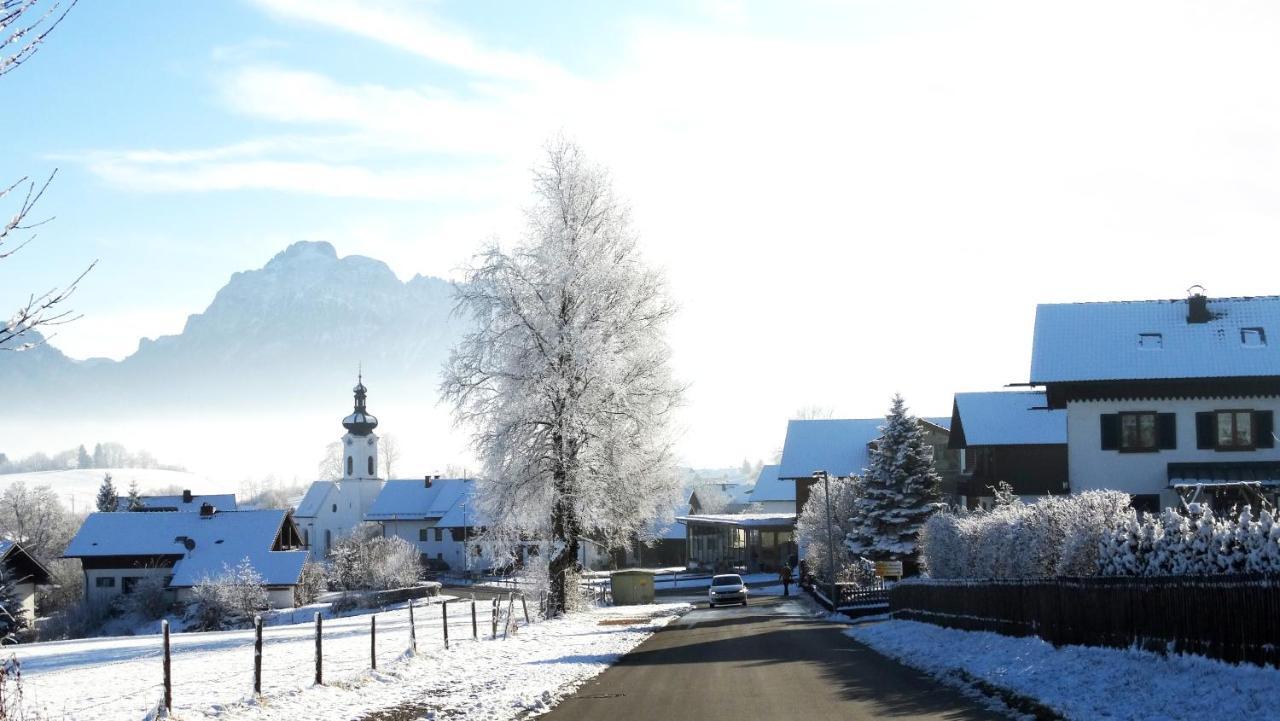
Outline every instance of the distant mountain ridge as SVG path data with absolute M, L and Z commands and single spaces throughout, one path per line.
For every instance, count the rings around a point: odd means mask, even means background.
M 241 407 L 245 401 L 277 402 L 314 397 L 317 389 L 349 386 L 360 363 L 380 387 L 410 388 L 433 395 L 441 367 L 464 324 L 453 316 L 454 290 L 447 280 L 419 275 L 402 283 L 383 261 L 356 255 L 340 257 L 329 242 L 300 241 L 290 245 L 259 269 L 235 273 L 203 312 L 189 316 L 181 334 L 141 340 L 137 351 L 119 362 L 105 359 L 72 360 L 50 345 L 0 357 L 0 380 L 13 402 L 38 404 L 43 411 L 67 411 L 83 408 L 157 409 L 203 403 Z

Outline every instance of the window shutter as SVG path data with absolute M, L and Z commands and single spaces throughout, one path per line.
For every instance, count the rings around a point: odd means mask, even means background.
M 1119 447 L 1120 435 L 1120 423 L 1118 414 L 1104 414 L 1100 416 L 1101 430 L 1101 450 L 1117 450 Z
M 1255 411 L 1253 415 L 1255 424 L 1255 433 L 1256 447 L 1261 448 L 1273 448 L 1275 444 L 1274 431 L 1274 420 L 1272 411 Z
M 1212 449 L 1216 447 L 1216 414 L 1212 412 L 1198 412 L 1196 415 L 1196 425 L 1197 449 Z
M 1172 413 L 1159 413 L 1156 418 L 1157 422 L 1157 444 L 1159 449 L 1176 449 L 1177 445 L 1176 430 L 1176 414 Z

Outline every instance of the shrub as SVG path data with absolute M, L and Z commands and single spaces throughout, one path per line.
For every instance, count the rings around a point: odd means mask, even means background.
M 1186 514 L 1176 509 L 1165 509 L 1159 514 L 1138 514 L 1131 511 L 1109 528 L 1099 544 L 1101 574 L 1124 576 L 1188 575 L 1206 575 L 1240 573 L 1280 573 L 1280 525 L 1270 510 L 1261 510 L 1256 522 L 1247 508 L 1220 519 L 1207 507 L 1193 503 Z
M 315 602 L 327 588 L 327 580 L 324 565 L 307 560 L 303 566 L 299 582 L 294 589 L 294 602 L 296 606 L 302 606 Z
M 134 585 L 131 593 L 119 597 L 121 605 L 124 611 L 133 613 L 147 620 L 159 619 L 168 611 L 171 605 L 171 598 L 163 578 L 152 576 L 145 577 Z
M 420 569 L 417 550 L 414 545 L 398 537 L 375 536 L 367 529 L 358 529 L 354 533 L 340 540 L 332 549 L 330 562 L 331 578 L 338 587 L 344 590 L 383 590 L 413 585 L 418 580 Z
M 269 607 L 269 599 L 261 577 L 247 558 L 234 568 L 228 567 L 216 578 L 204 578 L 193 588 L 192 601 L 188 608 L 188 624 L 199 630 L 217 630 L 246 626 L 255 614 Z

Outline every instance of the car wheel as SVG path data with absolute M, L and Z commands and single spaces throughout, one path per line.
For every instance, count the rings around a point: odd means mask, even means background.
M 713 602 L 709 602 L 709 608 L 715 608 L 715 603 Z

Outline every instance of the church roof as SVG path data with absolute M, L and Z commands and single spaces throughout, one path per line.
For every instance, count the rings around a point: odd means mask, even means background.
M 332 481 L 317 481 L 312 483 L 294 513 L 295 517 L 313 518 L 318 514 L 329 493 L 337 484 Z

